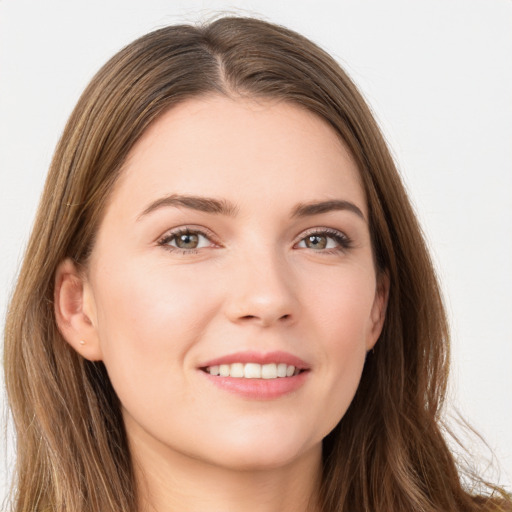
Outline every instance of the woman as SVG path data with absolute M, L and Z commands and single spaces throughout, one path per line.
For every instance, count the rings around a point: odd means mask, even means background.
M 382 136 L 356 88 L 331 57 L 297 33 L 253 19 L 224 18 L 203 27 L 171 26 L 142 37 L 117 54 L 101 69 L 81 97 L 58 145 L 6 324 L 5 367 L 8 394 L 18 435 L 18 457 L 14 510 L 89 511 L 240 510 L 369 511 L 510 510 L 510 499 L 498 489 L 477 497 L 462 487 L 456 465 L 443 437 L 440 416 L 447 376 L 448 329 L 437 282 L 421 233 Z

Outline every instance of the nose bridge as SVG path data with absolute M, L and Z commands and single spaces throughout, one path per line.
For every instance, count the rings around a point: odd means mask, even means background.
M 256 246 L 252 244 L 237 255 L 229 290 L 229 297 L 227 301 L 227 313 L 232 321 L 251 321 L 266 326 L 278 321 L 291 320 L 297 316 L 298 302 L 295 294 L 293 277 L 285 256 L 276 245 L 261 242 Z

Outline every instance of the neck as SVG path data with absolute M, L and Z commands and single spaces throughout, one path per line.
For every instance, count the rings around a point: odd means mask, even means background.
M 319 511 L 318 500 L 318 493 L 321 471 L 321 447 L 317 446 L 285 465 L 271 468 L 228 468 L 200 461 L 175 452 L 148 451 L 132 439 L 131 446 L 137 485 L 140 512 L 202 512 L 206 510 L 229 512 L 313 512 Z

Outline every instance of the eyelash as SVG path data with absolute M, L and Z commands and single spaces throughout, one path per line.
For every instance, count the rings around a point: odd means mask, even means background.
M 333 254 L 337 254 L 345 252 L 352 247 L 352 242 L 347 235 L 340 231 L 330 228 L 314 228 L 308 230 L 302 234 L 298 243 L 303 242 L 307 238 L 313 236 L 324 236 L 332 239 L 336 242 L 337 246 L 329 249 L 318 250 L 310 249 L 313 251 L 328 255 Z
M 214 239 L 213 233 L 199 229 L 195 229 L 188 227 L 183 227 L 172 231 L 166 234 L 158 241 L 158 245 L 162 247 L 170 252 L 177 252 L 181 251 L 183 255 L 192 254 L 197 254 L 200 250 L 196 248 L 192 249 L 183 249 L 169 245 L 170 242 L 183 235 L 198 235 L 203 237 L 212 242 L 213 237 Z
M 313 228 L 302 234 L 300 239 L 294 245 L 294 246 L 304 241 L 309 237 L 314 236 L 325 237 L 330 238 L 336 242 L 337 247 L 319 250 L 310 249 L 311 251 L 320 253 L 325 255 L 338 254 L 346 251 L 352 247 L 352 241 L 343 233 L 337 230 L 330 228 Z M 166 234 L 158 241 L 158 245 L 171 252 L 177 252 L 181 251 L 183 255 L 193 254 L 197 254 L 202 247 L 191 249 L 183 249 L 169 245 L 170 242 L 183 235 L 198 235 L 205 238 L 211 242 L 214 237 L 213 233 L 204 230 L 187 227 L 183 227 L 172 231 Z

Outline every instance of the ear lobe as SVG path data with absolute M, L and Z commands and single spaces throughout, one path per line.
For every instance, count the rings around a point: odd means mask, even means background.
M 370 320 L 371 324 L 370 331 L 367 342 L 367 351 L 371 350 L 377 341 L 382 331 L 385 319 L 389 295 L 390 283 L 389 275 L 384 271 L 377 276 L 377 283 L 375 297 L 371 312 Z
M 93 361 L 102 359 L 102 354 L 96 327 L 96 316 L 93 296 L 89 284 L 83 274 L 71 259 L 67 259 L 60 263 L 56 271 L 55 280 L 54 306 L 57 325 L 65 340 L 81 355 L 85 358 Z

